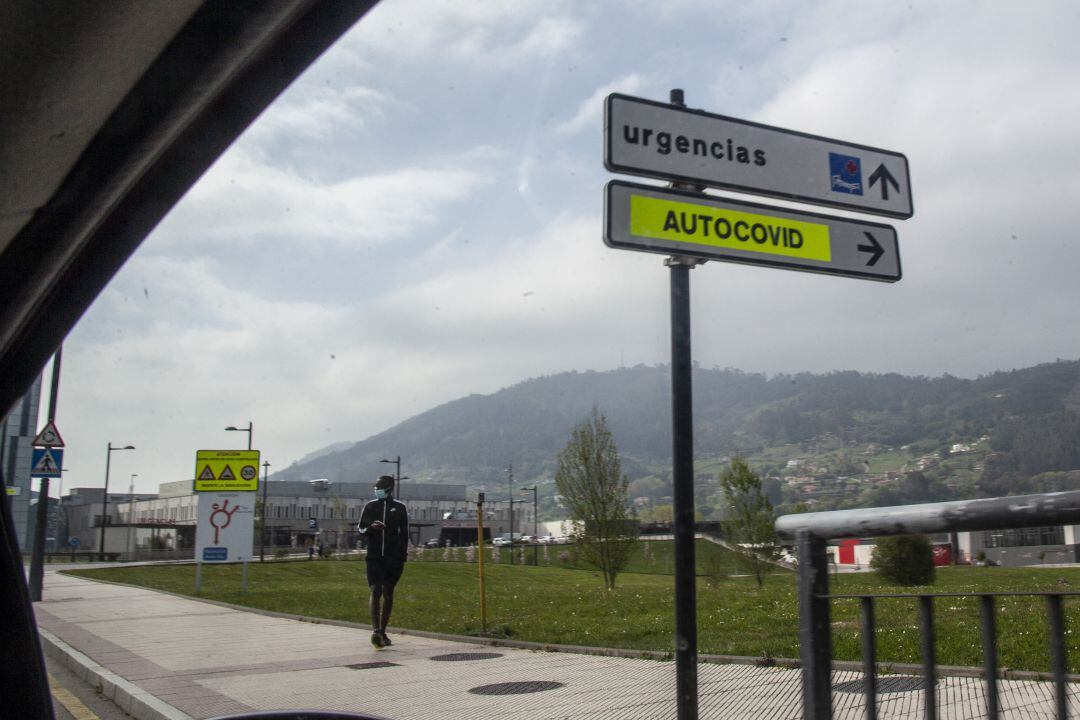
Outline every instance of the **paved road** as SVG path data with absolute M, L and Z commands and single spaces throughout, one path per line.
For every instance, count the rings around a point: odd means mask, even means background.
M 371 713 L 398 720 L 426 720 L 474 718 L 538 720 L 657 719 L 675 718 L 673 662 L 497 648 L 449 640 L 391 633 L 395 646 L 378 652 L 370 647 L 368 629 L 279 618 L 137 588 L 104 584 L 47 572 L 43 601 L 34 605 L 48 652 L 81 675 L 100 679 L 104 694 L 140 720 L 191 720 L 262 709 L 307 708 Z M 699 671 L 700 715 L 703 719 L 800 717 L 800 671 L 744 665 L 702 664 Z M 1002 681 L 1003 718 L 1052 718 L 1051 687 L 1046 683 Z M 969 678 L 943 678 L 938 685 L 941 719 L 981 717 L 985 714 L 981 681 Z M 880 718 L 914 718 L 922 715 L 922 691 L 902 688 L 879 697 Z M 864 718 L 861 693 L 834 691 L 835 717 Z M 1080 687 L 1071 687 L 1071 715 L 1080 717 Z M 836 672 L 833 686 L 859 680 L 859 673 Z M 481 694 L 492 684 L 503 694 Z

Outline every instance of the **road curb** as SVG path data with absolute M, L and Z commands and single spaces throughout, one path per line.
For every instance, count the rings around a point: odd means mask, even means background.
M 41 638 L 44 652 L 50 657 L 62 664 L 78 677 L 89 684 L 100 688 L 100 695 L 109 700 L 137 720 L 195 720 L 191 716 L 166 703 L 133 683 L 108 670 L 40 626 L 38 630 Z

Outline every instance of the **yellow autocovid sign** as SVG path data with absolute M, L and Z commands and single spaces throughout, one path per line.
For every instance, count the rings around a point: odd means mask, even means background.
M 829 226 L 823 224 L 711 206 L 635 194 L 630 197 L 630 232 L 639 236 L 737 250 L 828 262 L 831 258 Z
M 258 490 L 258 472 L 260 452 L 256 450 L 198 450 L 196 460 L 194 486 L 195 492 L 212 492 L 235 491 L 239 492 L 254 491 Z

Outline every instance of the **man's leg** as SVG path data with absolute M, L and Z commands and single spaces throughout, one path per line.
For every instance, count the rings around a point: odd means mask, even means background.
M 375 584 L 370 586 L 370 590 L 369 607 L 373 632 L 381 632 L 384 626 L 382 618 L 383 614 L 381 601 L 383 594 L 383 584 Z
M 383 598 L 381 619 L 380 632 L 384 635 L 388 625 L 393 605 L 394 585 L 385 583 L 382 587 L 382 594 Z

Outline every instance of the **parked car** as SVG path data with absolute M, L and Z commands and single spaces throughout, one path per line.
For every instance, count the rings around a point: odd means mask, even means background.
M 435 548 L 439 547 L 441 543 L 439 538 L 435 537 L 437 538 L 432 538 L 424 542 L 423 546 L 426 548 Z
M 512 545 L 512 541 L 509 538 L 500 536 L 493 539 L 492 541 L 492 545 L 498 547 L 503 547 L 507 546 Z
M 538 542 L 542 544 L 552 544 L 556 542 L 556 538 L 552 535 L 548 534 L 538 538 Z
M 536 537 L 531 535 L 522 535 L 518 541 L 519 543 L 524 544 L 536 544 L 538 541 Z

